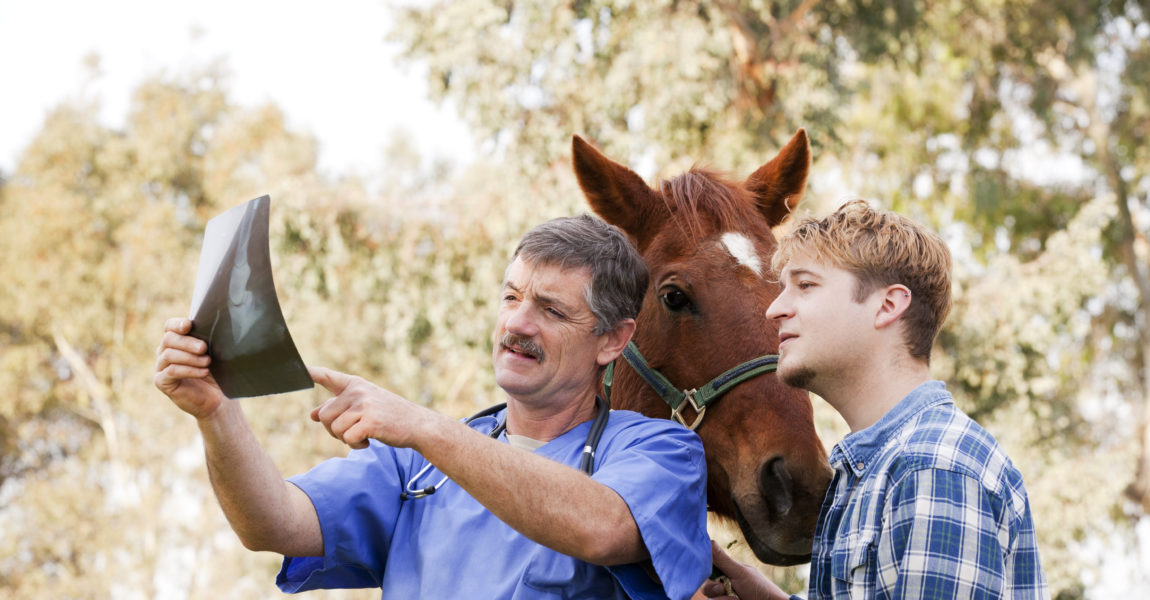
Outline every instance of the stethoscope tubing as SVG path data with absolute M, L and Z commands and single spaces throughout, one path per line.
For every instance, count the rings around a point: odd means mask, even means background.
M 580 463 L 580 469 L 589 476 L 594 473 L 594 456 L 601 437 L 606 427 L 610 411 L 606 401 L 597 393 L 596 398 L 596 415 L 589 432 L 582 453 Z M 430 471 L 434 466 L 430 462 L 423 467 L 409 480 L 400 495 L 400 500 L 417 499 L 433 494 L 448 481 L 449 477 L 445 475 L 435 484 L 422 488 L 416 487 L 418 481 Z M 502 403 L 483 410 L 466 419 L 465 424 L 470 425 L 475 420 L 496 414 L 506 408 L 506 403 Z M 506 416 L 488 435 L 496 440 L 506 429 Z

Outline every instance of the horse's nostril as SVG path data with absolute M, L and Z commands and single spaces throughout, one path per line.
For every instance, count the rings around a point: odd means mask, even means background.
M 762 465 L 759 480 L 760 489 L 766 501 L 777 516 L 785 515 L 791 508 L 793 503 L 792 488 L 792 481 L 782 457 L 775 457 L 768 460 Z

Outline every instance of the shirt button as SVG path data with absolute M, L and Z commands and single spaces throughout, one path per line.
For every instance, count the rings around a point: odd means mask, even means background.
M 863 461 L 857 461 L 856 466 L 857 470 L 861 471 L 865 469 L 865 465 Z

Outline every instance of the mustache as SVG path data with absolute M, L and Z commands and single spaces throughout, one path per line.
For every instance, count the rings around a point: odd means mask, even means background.
M 500 344 L 504 347 L 515 350 L 521 353 L 529 354 L 535 357 L 541 364 L 545 359 L 545 351 L 541 346 L 528 337 L 510 333 L 505 333 L 500 340 Z

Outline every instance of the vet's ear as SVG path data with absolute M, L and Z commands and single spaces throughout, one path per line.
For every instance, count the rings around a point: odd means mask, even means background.
M 662 203 L 656 192 L 649 187 L 640 176 L 630 169 L 608 158 L 576 134 L 572 140 L 572 158 L 573 168 L 579 184 L 592 210 L 607 222 L 619 227 L 627 233 L 641 250 L 645 246 L 647 232 L 656 229 L 655 225 L 661 223 L 665 209 L 661 211 Z
M 808 137 L 804 129 L 799 129 L 783 149 L 772 159 L 749 176 L 744 185 L 754 195 L 760 211 L 766 219 L 770 227 L 774 227 L 786 220 L 802 198 L 810 166 L 810 149 Z
M 620 356 L 636 330 L 636 323 L 634 319 L 624 319 L 617 323 L 615 328 L 600 337 L 599 348 L 597 356 L 597 364 L 602 368 Z

